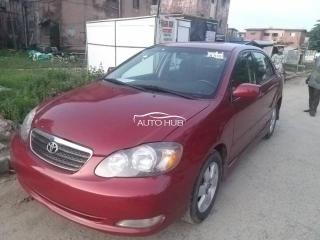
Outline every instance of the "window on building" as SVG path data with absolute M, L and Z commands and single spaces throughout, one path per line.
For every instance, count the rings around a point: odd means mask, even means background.
M 133 0 L 133 8 L 135 9 L 139 9 L 140 7 L 140 0 Z
M 269 34 L 271 33 L 264 33 L 264 37 L 265 35 L 266 37 L 271 35 Z
M 256 32 L 250 32 L 250 35 L 256 35 Z
M 290 37 L 295 37 L 296 35 L 296 33 L 292 32 L 290 33 Z
M 152 5 L 158 5 L 158 1 L 160 0 L 152 0 Z
M 211 0 L 211 3 L 214 4 L 215 2 L 215 0 Z
M 278 37 L 280 35 L 277 33 L 273 33 L 272 36 L 274 37 Z

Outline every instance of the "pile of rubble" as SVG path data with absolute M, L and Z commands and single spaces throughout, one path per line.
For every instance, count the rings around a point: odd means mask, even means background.
M 11 121 L 5 120 L 0 114 L 0 174 L 3 173 L 7 172 L 9 169 L 9 158 L 8 143 L 11 135 L 13 131 L 13 124 Z
M 13 125 L 12 121 L 6 120 L 0 115 L 0 139 L 9 139 L 11 134 L 13 130 Z

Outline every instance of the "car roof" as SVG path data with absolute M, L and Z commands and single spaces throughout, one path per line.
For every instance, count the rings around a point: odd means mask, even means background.
M 262 50 L 262 49 L 249 45 L 240 44 L 234 43 L 214 42 L 213 43 L 203 42 L 187 42 L 183 43 L 175 43 L 159 44 L 163 46 L 174 47 L 179 47 L 196 48 L 200 48 L 216 50 L 225 51 L 229 51 L 240 50 L 238 51 L 245 50 L 251 50 L 249 49 L 256 50 Z

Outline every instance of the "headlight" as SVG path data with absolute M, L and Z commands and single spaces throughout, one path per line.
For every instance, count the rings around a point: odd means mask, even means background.
M 95 173 L 97 176 L 109 178 L 114 177 L 138 177 L 153 176 L 161 173 L 165 173 L 171 170 L 177 166 L 181 159 L 182 155 L 183 149 L 181 145 L 177 143 L 164 142 L 155 143 L 145 144 L 131 149 L 123 150 L 117 152 L 111 155 L 105 159 L 99 164 L 95 170 Z
M 23 140 L 26 141 L 28 140 L 29 135 L 31 128 L 32 123 L 36 113 L 37 108 L 34 108 L 26 117 L 23 122 L 23 123 L 20 128 L 20 135 Z

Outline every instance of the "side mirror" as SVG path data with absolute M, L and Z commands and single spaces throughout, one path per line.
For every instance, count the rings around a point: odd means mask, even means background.
M 233 92 L 233 96 L 236 98 L 238 98 L 248 100 L 254 100 L 259 97 L 260 93 L 260 88 L 258 85 L 245 83 L 238 86 Z

